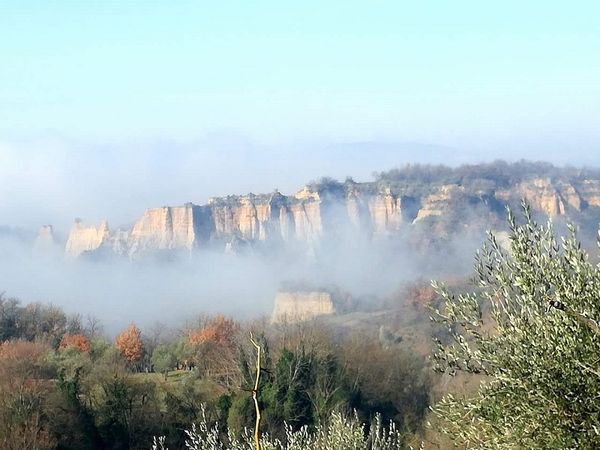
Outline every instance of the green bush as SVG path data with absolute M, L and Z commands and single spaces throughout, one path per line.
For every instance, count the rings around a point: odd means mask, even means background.
M 445 431 L 470 448 L 487 449 L 541 448 L 546 449 L 585 449 L 600 448 L 600 330 L 600 265 L 592 264 L 578 243 L 574 228 L 570 226 L 570 236 L 557 240 L 551 222 L 542 227 L 533 221 L 528 205 L 524 205 L 524 223 L 519 224 L 509 212 L 510 249 L 503 248 L 493 236 L 478 255 L 477 264 L 479 291 L 456 296 L 441 287 L 444 305 L 435 315 L 435 319 L 446 327 L 454 338 L 451 345 L 440 344 L 434 356 L 438 370 L 453 374 L 460 371 L 484 377 L 478 392 L 473 398 L 459 398 L 448 394 L 434 409 L 446 424 Z

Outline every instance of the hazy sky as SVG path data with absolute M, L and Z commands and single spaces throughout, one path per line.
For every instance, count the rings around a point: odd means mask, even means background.
M 170 136 L 183 139 L 217 129 L 234 129 L 267 141 L 285 140 L 299 136 L 360 140 L 381 136 L 451 145 L 473 144 L 486 147 L 521 138 L 531 140 L 541 133 L 566 142 L 593 139 L 597 144 L 600 107 L 600 3 L 594 2 L 503 1 L 499 2 L 465 1 L 310 1 L 292 2 L 270 1 L 67 1 L 3 0 L 0 4 L 0 126 L 5 133 L 29 134 L 46 131 L 80 137 Z
M 147 206 L 205 200 L 208 196 L 239 192 L 295 189 L 303 182 L 322 175 L 367 177 L 370 172 L 410 161 L 458 162 L 521 157 L 576 164 L 600 164 L 600 2 L 504 2 L 304 1 L 68 1 L 0 0 L 0 223 L 36 225 L 43 222 L 70 221 L 77 215 L 93 221 L 105 216 L 117 223 L 134 219 Z

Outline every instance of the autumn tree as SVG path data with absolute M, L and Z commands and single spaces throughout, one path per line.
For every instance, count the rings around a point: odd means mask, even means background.
M 116 346 L 122 355 L 130 364 L 134 364 L 138 362 L 142 355 L 142 342 L 140 329 L 132 322 L 116 339 Z
M 74 348 L 80 352 L 89 352 L 91 348 L 90 342 L 88 338 L 81 334 L 65 334 L 62 339 L 59 346 L 59 350 L 63 350 L 70 347 Z
M 218 316 L 211 320 L 202 328 L 194 332 L 189 335 L 189 343 L 192 347 L 193 351 L 193 355 L 192 361 L 198 369 L 203 375 L 228 388 L 232 388 L 238 384 L 237 374 L 236 349 L 236 340 L 239 330 L 239 326 L 231 319 L 222 316 Z
M 208 322 L 206 326 L 190 334 L 189 339 L 190 343 L 194 345 L 206 343 L 212 343 L 229 347 L 233 346 L 235 337 L 240 328 L 236 324 L 232 319 L 219 315 Z

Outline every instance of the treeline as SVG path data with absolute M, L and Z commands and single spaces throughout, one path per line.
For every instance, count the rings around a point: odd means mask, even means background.
M 374 174 L 376 182 L 391 183 L 444 184 L 469 185 L 478 180 L 491 180 L 499 187 L 509 187 L 515 184 L 534 177 L 547 177 L 553 179 L 584 179 L 589 178 L 600 179 L 600 169 L 592 168 L 559 167 L 547 162 L 536 162 L 523 160 L 511 163 L 502 160 L 498 160 L 490 163 L 468 164 L 453 167 L 442 165 L 416 164 L 408 164 L 402 167 Z
M 7 340 L 22 339 L 31 341 L 36 340 L 43 340 L 56 348 L 65 334 L 79 334 L 84 332 L 93 337 L 101 331 L 99 322 L 92 317 L 87 317 L 85 325 L 81 316 L 77 315 L 67 316 L 62 309 L 51 304 L 31 303 L 23 306 L 18 299 L 7 297 L 0 292 L 0 343 Z
M 318 192 L 326 199 L 328 194 L 337 197 L 342 196 L 350 190 L 358 190 L 374 193 L 378 192 L 383 188 L 390 188 L 406 195 L 419 197 L 431 193 L 432 189 L 441 185 L 455 185 L 462 186 L 475 192 L 484 192 L 499 189 L 508 189 L 524 181 L 534 178 L 549 178 L 552 182 L 563 181 L 575 183 L 588 179 L 600 179 L 600 169 L 587 167 L 579 168 L 570 166 L 559 167 L 547 162 L 538 162 L 522 160 L 510 163 L 502 160 L 498 160 L 490 163 L 466 164 L 454 167 L 441 164 L 409 164 L 386 171 L 372 173 L 374 181 L 357 183 L 351 177 L 347 177 L 343 182 L 329 177 L 324 177 L 311 181 L 307 185 L 310 189 Z
M 334 412 L 356 412 L 358 421 L 370 422 L 378 413 L 386 424 L 391 419 L 407 437 L 420 429 L 430 401 L 431 380 L 423 358 L 400 345 L 382 345 L 376 335 L 335 336 L 318 322 L 273 327 L 262 322 L 240 323 L 224 317 L 204 317 L 166 336 L 159 327 L 143 332 L 133 323 L 113 340 L 103 336 L 95 319 L 83 321 L 77 316 L 68 317 L 60 308 L 38 304 L 22 305 L 18 300 L 0 297 L 0 330 L 3 342 L 0 346 L 0 449 L 127 449 L 150 448 L 153 436 L 165 436 L 165 446 L 175 449 L 184 447 L 185 429 L 205 419 L 237 434 L 254 424 L 254 409 L 249 391 L 253 383 L 254 352 L 247 338 L 252 330 L 264 350 L 263 372 L 259 395 L 263 418 L 263 431 L 275 438 L 284 438 L 286 422 L 294 430 L 324 426 Z

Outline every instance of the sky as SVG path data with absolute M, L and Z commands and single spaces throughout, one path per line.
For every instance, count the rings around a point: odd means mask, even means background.
M 96 221 L 107 216 L 118 223 L 133 220 L 148 206 L 205 201 L 209 196 L 273 190 L 293 191 L 306 181 L 325 175 L 368 178 L 371 172 L 407 162 L 442 162 L 453 164 L 501 158 L 545 159 L 562 164 L 600 164 L 600 23 L 598 2 L 336 1 L 120 1 L 0 0 L 0 178 L 0 224 L 16 223 L 34 227 L 47 222 L 70 223 L 75 215 Z
M 267 1 L 65 1 L 3 0 L 0 4 L 0 121 L 3 132 L 23 134 L 50 132 L 80 137 L 170 136 L 183 139 L 216 130 L 235 129 L 267 141 L 312 136 L 359 140 L 381 135 L 451 144 L 498 139 L 509 133 L 526 135 L 531 131 L 552 131 L 555 125 L 564 121 L 568 131 L 592 133 L 597 126 L 600 101 L 600 5 L 596 2 L 495 2 L 313 1 L 291 2 Z

